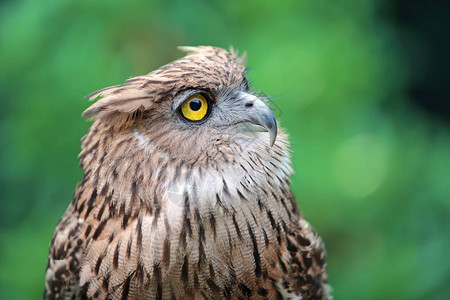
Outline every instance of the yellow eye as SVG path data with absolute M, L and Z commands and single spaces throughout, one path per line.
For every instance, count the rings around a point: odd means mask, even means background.
M 181 106 L 181 113 L 187 120 L 195 122 L 204 119 L 208 112 L 208 103 L 204 96 L 198 93 L 197 93 L 187 99 Z

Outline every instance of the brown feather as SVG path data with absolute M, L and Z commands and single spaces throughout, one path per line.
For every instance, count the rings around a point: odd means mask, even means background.
M 207 122 L 200 126 L 184 123 L 172 108 L 172 100 L 185 90 L 194 89 L 208 90 L 214 96 L 215 118 L 234 120 L 239 111 L 229 115 L 223 108 L 231 101 L 237 101 L 234 95 L 247 89 L 243 59 L 238 58 L 237 53 L 211 47 L 182 48 L 189 51 L 188 55 L 144 76 L 133 77 L 124 84 L 104 89 L 87 96 L 92 100 L 99 98 L 83 115 L 95 121 L 82 141 L 82 151 L 78 157 L 85 174 L 77 189 L 73 200 L 56 229 L 51 245 L 46 280 L 46 299 L 280 299 L 301 296 L 305 299 L 327 299 L 328 292 L 325 253 L 322 241 L 300 214 L 289 186 L 290 162 L 287 137 L 281 128 L 274 146 L 267 145 L 268 133 L 240 131 L 233 127 L 214 126 Z

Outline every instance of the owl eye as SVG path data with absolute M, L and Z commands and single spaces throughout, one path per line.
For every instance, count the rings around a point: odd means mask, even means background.
M 195 122 L 203 120 L 207 115 L 209 111 L 209 106 L 208 102 L 202 94 L 197 93 L 191 96 L 186 100 L 182 104 L 180 110 L 183 117 L 188 120 Z

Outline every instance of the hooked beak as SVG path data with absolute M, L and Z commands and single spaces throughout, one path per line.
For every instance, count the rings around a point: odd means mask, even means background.
M 240 92 L 239 97 L 243 104 L 243 110 L 246 117 L 243 122 L 249 122 L 252 126 L 250 130 L 255 131 L 264 131 L 269 132 L 270 144 L 271 148 L 274 144 L 277 136 L 277 123 L 275 118 L 272 112 L 265 102 L 261 100 L 255 96 L 244 92 Z

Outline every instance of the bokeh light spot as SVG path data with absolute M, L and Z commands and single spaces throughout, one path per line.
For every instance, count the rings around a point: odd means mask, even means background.
M 340 189 L 348 196 L 355 198 L 363 198 L 373 193 L 379 187 L 386 175 L 387 163 L 387 152 L 385 148 L 378 137 L 374 135 L 362 134 L 350 138 L 344 141 L 337 151 L 334 161 L 334 174 L 336 182 Z

